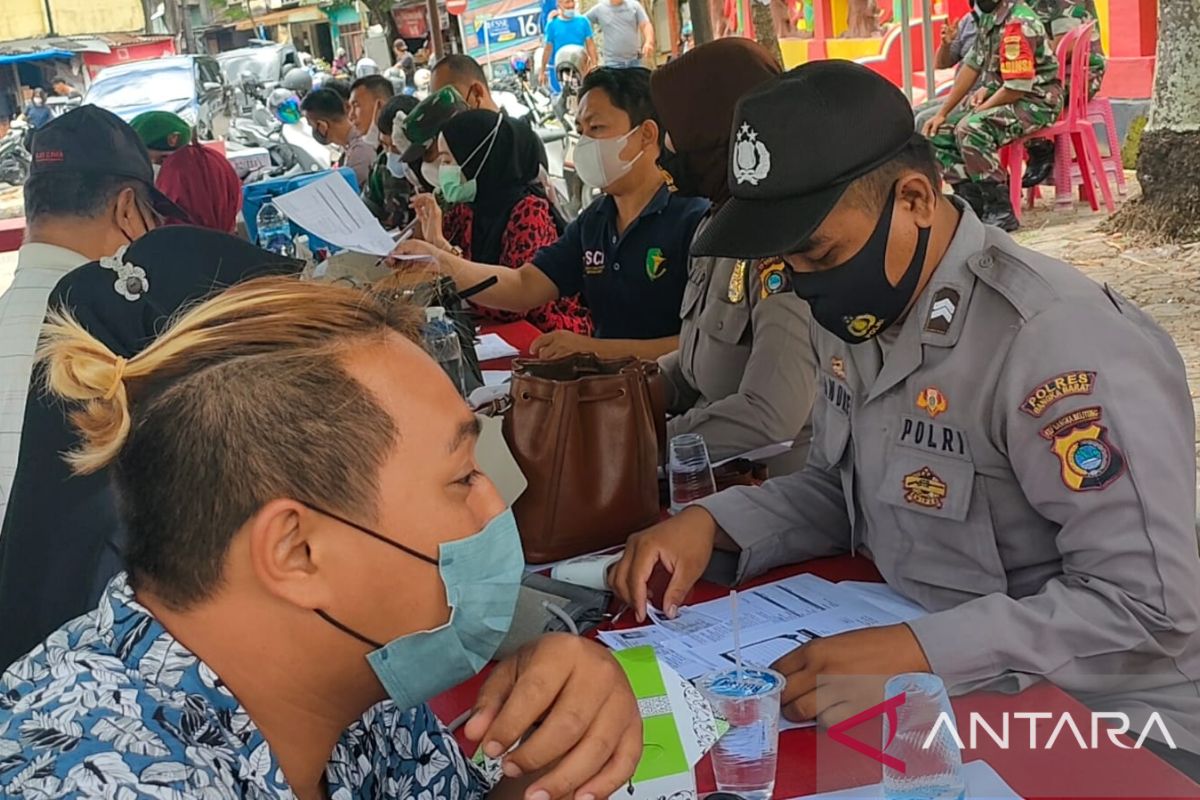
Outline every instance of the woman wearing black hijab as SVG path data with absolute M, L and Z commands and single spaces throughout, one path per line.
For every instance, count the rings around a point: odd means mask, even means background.
M 438 190 L 446 207 L 444 218 L 432 196 L 426 194 L 413 199 L 421 218 L 426 240 L 441 249 L 458 252 L 471 261 L 517 268 L 530 261 L 538 250 L 558 240 L 566 223 L 552 206 L 538 182 L 539 152 L 537 138 L 497 112 L 479 109 L 462 112 L 447 122 L 439 135 Z M 559 299 L 522 315 L 481 308 L 477 310 L 487 319 L 504 322 L 525 318 L 543 332 L 566 330 L 590 337 L 592 331 L 592 318 L 578 295 Z

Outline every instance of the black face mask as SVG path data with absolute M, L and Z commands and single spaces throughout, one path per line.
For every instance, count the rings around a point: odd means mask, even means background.
M 689 168 L 687 154 L 673 152 L 664 146 L 660 150 L 657 164 L 663 176 L 670 191 L 686 197 L 699 197 L 704 196 L 699 180 Z
M 815 273 L 792 273 L 792 288 L 797 295 L 808 302 L 815 319 L 824 328 L 850 344 L 862 343 L 878 335 L 889 327 L 906 309 L 918 283 L 926 255 L 930 229 L 923 227 L 918 229 L 917 245 L 909 265 L 897 286 L 892 286 L 886 275 L 885 267 L 887 248 L 894 209 L 895 191 L 893 186 L 885 205 L 885 209 L 869 239 L 857 253 L 841 265 Z
M 974 8 L 983 14 L 991 14 L 1000 5 L 1000 0 L 975 0 Z

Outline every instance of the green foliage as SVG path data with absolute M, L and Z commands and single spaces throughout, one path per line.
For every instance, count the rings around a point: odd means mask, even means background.
M 1137 117 L 1131 122 L 1121 149 L 1121 159 L 1124 169 L 1136 169 L 1143 131 L 1147 123 L 1147 117 L 1143 115 Z

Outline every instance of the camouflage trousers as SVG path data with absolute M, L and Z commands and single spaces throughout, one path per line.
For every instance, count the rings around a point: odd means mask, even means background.
M 967 181 L 980 182 L 985 181 L 1007 183 L 1006 174 L 1001 167 L 999 152 L 1003 146 L 1051 125 L 1059 118 L 1060 106 L 1057 102 L 1051 104 L 1023 99 L 1012 104 L 978 112 L 973 110 L 955 109 L 930 140 L 946 181 L 952 184 Z

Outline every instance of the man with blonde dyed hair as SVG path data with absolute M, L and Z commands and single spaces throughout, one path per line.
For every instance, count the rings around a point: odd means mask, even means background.
M 413 341 L 413 314 L 355 290 L 267 277 L 242 284 L 187 312 L 149 347 L 128 360 L 117 356 L 64 313 L 49 318 L 42 353 L 50 391 L 73 404 L 83 444 L 67 457 L 81 473 L 111 466 L 129 534 L 127 571 L 113 580 L 96 611 L 65 626 L 0 678 L 0 737 L 20 742 L 0 766 L 0 794 L 151 795 L 265 797 L 516 797 L 608 797 L 631 776 L 641 752 L 641 722 L 635 700 L 618 666 L 601 647 L 574 637 L 545 637 L 499 665 L 484 684 L 465 733 L 489 759 L 470 763 L 424 702 L 473 675 L 490 659 L 511 622 L 523 566 L 515 522 L 473 457 L 478 424 L 440 369 Z M 52 718 L 62 737 L 36 734 Z

